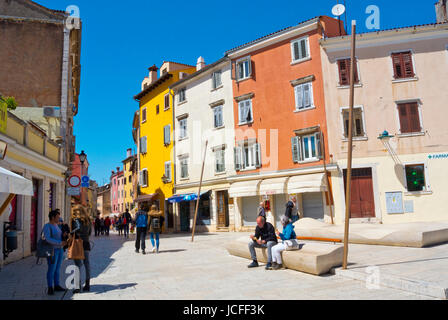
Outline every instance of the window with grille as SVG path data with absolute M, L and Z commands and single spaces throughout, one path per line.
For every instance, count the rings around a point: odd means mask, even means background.
M 353 137 L 364 137 L 365 135 L 364 123 L 363 118 L 363 111 L 361 107 L 354 107 L 353 112 Z M 343 109 L 342 112 L 343 121 L 344 129 L 344 137 L 348 139 L 349 121 L 349 109 Z

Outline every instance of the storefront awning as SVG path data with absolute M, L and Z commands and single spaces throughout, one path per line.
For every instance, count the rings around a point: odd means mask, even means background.
M 229 196 L 232 197 L 242 197 L 255 196 L 259 194 L 258 189 L 258 185 L 259 187 L 260 180 L 250 180 L 252 181 L 248 181 L 236 182 L 231 185 L 229 191 Z
M 33 196 L 33 186 L 31 181 L 23 177 L 5 169 L 0 166 L 0 193 L 14 194 L 18 195 Z
M 288 178 L 289 177 L 283 177 L 281 178 L 275 178 L 263 180 L 260 185 L 260 195 L 268 195 L 281 194 L 285 194 L 287 193 L 286 186 L 286 182 Z
M 325 173 L 318 173 L 316 174 L 307 174 L 298 176 L 294 176 L 290 178 L 287 184 L 287 190 L 288 194 L 305 193 L 318 192 L 322 192 L 327 191 L 325 180 Z
M 186 194 L 182 194 L 174 195 L 166 200 L 169 202 L 172 203 L 177 203 L 187 201 L 193 201 L 197 200 L 197 193 L 188 193 Z M 210 190 L 202 192 L 201 193 L 201 197 L 206 194 L 210 192 Z
M 155 194 L 142 195 L 138 196 L 138 198 L 134 201 L 138 203 L 143 202 L 150 202 L 157 197 L 158 193 L 153 193 Z

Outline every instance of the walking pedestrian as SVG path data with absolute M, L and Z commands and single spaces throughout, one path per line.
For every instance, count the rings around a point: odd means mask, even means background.
M 104 221 L 105 228 L 105 232 L 106 236 L 110 236 L 109 235 L 111 223 L 111 221 L 109 217 L 106 217 Z
M 86 278 L 85 285 L 83 288 L 83 291 L 90 291 L 90 253 L 91 249 L 90 242 L 89 238 L 91 234 L 91 221 L 86 209 L 81 205 L 76 205 L 72 210 L 72 219 L 71 223 L 72 231 L 76 239 L 82 239 L 85 259 L 83 260 L 74 260 L 75 264 L 79 270 L 79 287 L 72 292 L 75 293 L 80 293 L 82 285 L 81 268 L 84 264 Z
M 156 206 L 152 204 L 151 210 L 149 213 L 149 218 L 150 236 L 152 247 L 153 247 L 152 252 L 155 253 L 155 252 L 159 253 L 159 249 L 160 241 L 159 237 L 162 230 L 164 219 L 162 211 L 158 211 Z
M 258 215 L 256 216 L 261 216 L 265 218 L 266 220 L 266 215 L 265 204 L 264 202 L 260 202 L 258 209 Z
M 99 214 L 95 219 L 94 223 L 94 227 L 95 237 L 99 236 L 100 234 L 101 220 Z
M 295 206 L 296 201 L 295 197 L 291 197 L 289 201 L 286 204 L 285 216 L 289 218 L 291 222 L 295 222 L 300 219 L 299 218 L 297 214 L 296 215 L 295 210 L 296 204 Z
M 140 247 L 142 250 L 142 254 L 145 255 L 146 251 L 145 252 L 146 246 L 145 241 L 147 232 L 148 222 L 148 214 L 145 209 L 146 209 L 144 205 L 140 203 L 139 205 L 139 209 L 136 214 L 136 217 L 135 222 L 137 230 L 135 246 L 136 248 L 136 253 L 139 253 Z
M 118 217 L 116 224 L 117 226 L 117 230 L 120 237 L 122 235 L 123 225 L 122 227 L 123 219 L 121 213 Z
M 104 235 L 105 233 L 105 222 L 104 218 L 101 218 L 100 221 L 100 231 L 101 235 Z
M 126 210 L 123 214 L 123 228 L 124 236 L 125 238 L 129 238 L 129 224 L 131 223 L 132 219 L 132 218 L 130 214 L 128 209 L 126 209 Z
M 60 213 L 59 210 L 54 210 L 49 213 L 49 223 L 44 225 L 42 233 L 45 241 L 53 246 L 54 255 L 47 258 L 48 269 L 47 272 L 47 284 L 48 288 L 47 293 L 49 295 L 54 295 L 54 292 L 66 291 L 60 285 L 60 271 L 62 263 L 63 257 L 63 248 L 66 244 L 66 242 L 62 240 L 63 233 L 62 232 L 58 225 L 60 217 Z

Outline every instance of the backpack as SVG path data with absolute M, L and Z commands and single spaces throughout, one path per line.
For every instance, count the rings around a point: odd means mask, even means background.
M 136 225 L 139 227 L 143 226 L 147 226 L 147 218 L 146 214 L 140 214 L 137 216 Z
M 151 221 L 151 224 L 152 228 L 157 229 L 161 228 L 160 227 L 160 217 L 153 217 Z

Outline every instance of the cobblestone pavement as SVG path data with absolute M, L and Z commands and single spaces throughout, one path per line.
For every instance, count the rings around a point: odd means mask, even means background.
M 210 300 L 217 299 L 244 300 L 273 299 L 317 299 L 321 300 L 332 299 L 362 300 L 407 299 L 432 299 L 432 298 L 385 287 L 378 289 L 367 289 L 365 282 L 353 280 L 334 275 L 319 277 L 290 270 L 267 271 L 262 267 L 255 269 L 247 269 L 248 260 L 230 256 L 224 248 L 225 242 L 245 234 L 224 233 L 220 234 L 200 234 L 195 237 L 195 242 L 191 243 L 191 236 L 186 234 L 161 235 L 161 250 L 159 254 L 149 253 L 145 255 L 134 253 L 134 234 L 128 241 L 112 233 L 109 238 L 92 238 L 95 245 L 91 253 L 92 275 L 91 292 L 74 295 L 69 291 L 50 297 L 45 295 L 46 286 L 45 282 L 46 264 L 36 265 L 36 259 L 32 257 L 6 266 L 0 271 L 0 299 L 67 299 L 81 300 L 104 299 L 127 299 L 131 300 L 140 299 Z M 74 262 L 64 261 L 61 274 L 65 284 L 65 268 Z M 147 240 L 147 252 L 152 247 Z

